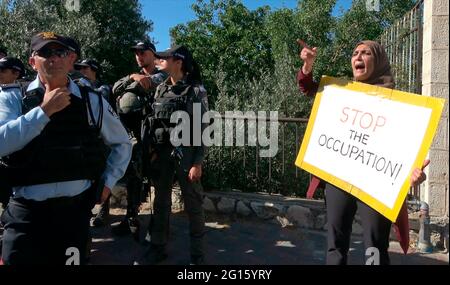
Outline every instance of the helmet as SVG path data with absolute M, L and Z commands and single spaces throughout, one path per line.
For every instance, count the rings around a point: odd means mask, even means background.
M 144 103 L 142 98 L 134 93 L 130 92 L 125 92 L 120 98 L 118 104 L 118 109 L 119 113 L 124 114 L 126 114 L 134 112 L 138 112 L 142 110 L 143 106 Z

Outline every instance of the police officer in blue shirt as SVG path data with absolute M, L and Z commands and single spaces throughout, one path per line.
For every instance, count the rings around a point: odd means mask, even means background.
M 99 189 L 98 200 L 106 200 L 115 184 L 124 174 L 131 157 L 131 143 L 126 131 L 117 116 L 107 102 L 98 94 L 76 85 L 67 75 L 75 62 L 77 48 L 73 39 L 50 32 L 44 32 L 33 36 L 31 40 L 32 54 L 28 62 L 38 74 L 35 80 L 22 90 L 18 84 L 0 88 L 0 180 L 5 181 L 12 187 L 13 195 L 1 218 L 4 227 L 2 259 L 5 264 L 79 264 L 85 261 L 86 248 L 91 210 L 94 204 L 95 189 Z M 103 147 L 110 147 L 111 151 L 108 157 L 104 157 Z
M 0 58 L 0 84 L 9 84 L 13 83 L 17 80 L 21 79 L 25 74 L 25 68 L 22 62 L 17 58 L 11 57 L 5 56 L 7 57 Z
M 6 87 L 10 84 L 14 83 L 23 77 L 25 72 L 25 68 L 23 64 L 19 59 L 12 57 L 5 57 L 0 59 L 0 88 Z M 3 206 L 5 208 L 9 200 L 10 192 L 5 190 L 0 192 L 0 202 Z M 1 247 L 1 240 L 0 242 L 0 249 Z M 0 184 L 0 189 L 2 187 Z

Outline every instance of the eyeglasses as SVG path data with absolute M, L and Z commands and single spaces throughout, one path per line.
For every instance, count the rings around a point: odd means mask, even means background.
M 56 56 L 62 58 L 64 58 L 68 56 L 69 54 L 69 50 L 65 49 L 42 49 L 38 51 L 37 50 L 36 54 L 41 57 L 45 58 L 49 58 L 55 55 Z

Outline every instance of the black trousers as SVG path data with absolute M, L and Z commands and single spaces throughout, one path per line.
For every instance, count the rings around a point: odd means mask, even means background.
M 127 208 L 126 217 L 136 217 L 138 214 L 138 210 L 141 203 L 144 200 L 142 188 L 143 187 L 142 180 L 142 144 L 139 140 L 133 144 L 132 157 L 124 176 L 126 180 L 127 198 Z
M 203 241 L 205 218 L 202 205 L 203 201 L 203 192 L 200 182 L 193 183 L 188 180 L 188 174 L 192 164 L 192 149 L 183 146 L 183 158 L 179 162 L 170 155 L 173 148 L 171 147 L 161 147 L 157 152 L 158 157 L 155 164 L 157 165 L 158 171 L 154 178 L 155 191 L 154 212 L 150 228 L 151 236 L 151 242 L 156 245 L 166 245 L 168 241 L 169 231 L 169 218 L 171 211 L 171 198 L 174 176 L 175 174 L 181 189 L 185 210 L 189 218 L 190 248 L 191 255 L 196 256 L 204 255 Z
M 36 201 L 19 198 L 11 198 L 1 217 L 1 221 L 5 228 L 3 236 L 2 258 L 4 263 L 9 265 L 36 264 L 78 264 L 83 264 L 86 259 L 86 248 L 88 239 L 89 223 L 91 212 L 92 198 L 88 190 L 74 197 L 66 197 L 49 199 L 44 201 Z
M 391 221 L 380 214 L 365 204 L 355 197 L 344 191 L 332 185 L 327 183 L 325 189 L 328 229 L 327 241 L 328 245 L 327 256 L 327 264 L 332 265 L 346 265 L 352 229 L 353 219 L 358 208 L 361 219 L 363 230 L 363 236 L 365 249 L 372 247 L 378 248 L 380 260 L 379 265 L 388 265 L 390 261 L 388 252 Z

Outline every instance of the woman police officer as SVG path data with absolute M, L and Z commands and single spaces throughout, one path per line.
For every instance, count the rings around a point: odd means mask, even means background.
M 151 151 L 149 158 L 152 162 L 151 175 L 155 188 L 154 212 L 149 231 L 151 235 L 151 243 L 150 248 L 138 264 L 152 264 L 160 262 L 167 257 L 166 246 L 168 241 L 169 217 L 171 210 L 171 194 L 174 175 L 176 175 L 182 193 L 186 211 L 189 217 L 190 227 L 190 251 L 192 264 L 200 264 L 204 262 L 203 241 L 205 219 L 202 204 L 202 194 L 200 180 L 202 173 L 202 163 L 206 153 L 206 148 L 202 142 L 192 144 L 195 140 L 192 126 L 193 118 L 198 115 L 202 116 L 208 109 L 208 104 L 206 91 L 201 83 L 200 71 L 189 50 L 184 46 L 176 46 L 164 52 L 156 52 L 156 57 L 160 59 L 160 69 L 168 74 L 169 78 L 157 87 L 153 106 L 154 112 L 150 119 L 152 120 L 149 136 Z M 181 135 L 187 135 L 189 139 L 178 146 L 176 142 L 178 138 L 175 130 L 179 130 L 181 125 L 171 122 L 171 117 L 175 116 L 177 112 L 185 113 L 191 120 L 181 128 Z M 202 123 L 201 130 L 203 131 L 206 125 Z M 194 112 L 200 113 L 194 116 Z

